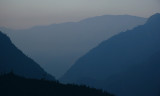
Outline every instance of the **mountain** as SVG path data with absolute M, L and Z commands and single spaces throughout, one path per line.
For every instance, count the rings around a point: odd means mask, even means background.
M 51 80 L 54 80 L 54 77 L 53 77 L 47 73 L 35 62 L 31 59 L 25 55 L 18 49 L 13 45 L 11 41 L 6 35 L 1 32 L 0 33 L 0 73 L 7 73 L 11 71 L 13 71 L 18 75 L 23 76 L 29 78 L 35 78 L 39 79 L 44 78 Z
M 57 77 L 61 76 L 64 72 L 70 68 L 72 64 L 74 64 L 77 59 L 82 56 L 91 49 L 98 45 L 101 41 L 103 41 L 120 32 L 123 31 L 134 28 L 135 26 L 140 25 L 145 23 L 147 19 L 145 18 L 127 15 L 105 15 L 103 16 L 99 16 L 90 18 L 77 22 L 70 22 L 59 24 L 54 24 L 46 26 L 39 26 L 24 30 L 12 30 L 14 31 L 8 30 L 4 30 L 11 39 L 16 46 L 20 49 L 26 54 L 32 58 L 42 66 L 48 72 L 52 74 Z
M 104 89 L 114 93 L 118 96 L 160 96 L 160 62 L 160 51 L 147 58 L 149 59 L 145 61 L 145 62 L 127 69 L 126 72 L 120 73 L 122 74 L 118 74 L 115 76 L 110 77 L 112 78 L 106 79 L 104 81 L 102 87 Z
M 65 84 L 60 84 L 59 82 L 55 81 L 50 81 L 44 80 L 28 79 L 14 75 L 13 73 L 9 73 L 11 74 L 1 75 L 0 78 L 0 91 L 1 89 L 0 95 L 3 96 L 114 96 L 104 91 L 93 88 L 90 88 L 86 86 L 79 86 L 71 84 L 63 85 Z
M 160 70 L 159 72 L 160 66 L 160 53 L 159 55 L 160 49 L 160 26 L 159 28 L 160 22 L 160 14 L 157 13 L 149 18 L 147 22 L 143 25 L 137 27 L 131 30 L 125 31 L 127 32 L 122 32 L 116 35 L 105 41 L 104 41 L 96 47 L 91 50 L 86 54 L 79 59 L 66 73 L 60 80 L 65 83 L 71 83 L 84 84 L 98 88 L 102 88 L 109 91 L 113 93 L 117 96 L 159 96 L 160 94 Z

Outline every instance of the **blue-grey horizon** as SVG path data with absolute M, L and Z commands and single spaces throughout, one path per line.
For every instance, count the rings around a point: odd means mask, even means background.
M 28 28 L 39 25 L 46 25 L 58 23 L 68 22 L 72 22 L 81 20 L 85 18 L 103 15 L 109 14 L 114 15 L 121 15 L 125 14 L 143 17 L 148 17 L 156 13 L 160 13 L 160 5 L 159 7 L 160 1 L 158 0 L 1 0 L 0 3 L 0 26 L 6 27 L 14 29 L 23 29 Z

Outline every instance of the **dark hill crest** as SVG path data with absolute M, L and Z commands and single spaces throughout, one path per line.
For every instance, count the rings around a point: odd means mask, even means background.
M 11 71 L 11 70 L 15 72 L 15 74 L 29 78 L 35 78 L 40 79 L 45 77 L 46 79 L 50 80 L 54 80 L 54 77 L 53 77 L 44 71 L 35 61 L 23 54 L 23 52 L 18 49 L 17 48 L 16 46 L 12 44 L 11 40 L 6 35 L 1 32 L 0 33 L 0 73 L 7 73 Z

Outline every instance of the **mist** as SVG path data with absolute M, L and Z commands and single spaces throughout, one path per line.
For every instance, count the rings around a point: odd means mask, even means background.
M 0 26 L 1 26 L 14 29 L 23 29 L 30 28 L 34 26 L 43 25 L 47 25 L 60 23 L 69 22 L 73 22 L 79 21 L 86 18 L 91 17 L 105 15 L 109 14 L 114 15 L 122 15 L 126 14 L 131 15 L 143 17 L 147 18 L 155 13 L 156 13 L 160 12 L 160 5 L 159 7 L 160 1 L 158 0 L 119 0 L 121 1 L 115 0 L 66 0 L 37 0 L 1 0 L 0 3 Z

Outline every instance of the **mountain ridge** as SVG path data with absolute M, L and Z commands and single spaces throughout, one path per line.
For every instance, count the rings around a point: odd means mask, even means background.
M 79 22 L 70 23 L 54 24 L 54 25 L 35 27 L 30 29 L 24 30 L 13 31 L 7 32 L 14 44 L 26 54 L 32 58 L 42 66 L 48 72 L 53 74 L 59 77 L 60 76 L 80 57 L 93 48 L 102 41 L 107 39 L 114 35 L 120 33 L 118 32 L 124 31 L 128 29 L 132 29 L 134 27 L 138 25 L 144 24 L 147 20 L 144 18 L 126 15 L 108 15 L 106 16 L 100 16 L 86 19 Z
M 45 78 L 49 80 L 55 80 L 55 78 L 51 76 L 51 75 L 47 73 L 34 61 L 30 58 L 23 54 L 23 52 L 18 49 L 17 48 L 17 47 L 13 45 L 11 41 L 5 34 L 0 31 L 0 72 L 3 73 L 7 73 L 11 71 L 13 71 L 18 75 L 23 76 L 29 78 L 39 78 L 37 79 Z
M 135 68 L 135 66 L 143 66 L 142 70 L 145 64 L 150 56 L 160 51 L 160 29 L 159 24 L 160 16 L 154 15 L 143 25 L 141 25 L 131 30 L 126 31 L 118 34 L 105 41 L 104 41 L 80 58 L 76 62 L 66 73 L 60 80 L 65 83 L 70 83 L 85 84 L 96 87 L 97 88 L 101 88 L 109 90 L 113 93 L 114 93 L 118 96 L 135 96 L 135 95 L 137 91 L 137 96 L 149 96 L 152 94 L 148 95 L 144 95 L 146 91 L 142 91 L 141 95 L 138 92 L 138 90 L 136 90 L 135 86 L 132 88 L 136 91 L 134 95 L 132 95 L 133 91 L 128 88 L 124 89 L 130 92 L 126 93 L 122 90 L 121 89 L 121 87 L 126 87 L 124 86 L 120 86 L 119 84 L 111 84 L 111 86 L 110 87 L 108 82 L 115 81 L 119 83 L 121 83 L 116 80 L 120 80 L 124 81 L 127 76 L 129 75 L 126 75 L 126 77 L 123 77 L 123 73 L 127 74 L 126 70 L 131 68 Z M 149 23 L 151 19 L 156 17 L 156 20 L 152 19 L 152 23 Z M 135 75 L 134 77 L 139 76 L 137 75 L 135 70 Z M 125 82 L 122 83 L 127 87 L 127 86 Z M 154 70 L 149 70 L 150 72 L 154 72 Z M 154 90 L 155 89 L 157 88 L 152 86 Z M 155 92 L 152 89 L 151 93 Z M 146 74 L 149 73 L 144 70 Z M 140 86 L 142 86 L 138 82 L 138 80 L 137 82 Z M 136 81 L 137 80 L 140 78 L 138 77 L 137 77 Z M 130 81 L 132 80 L 128 78 L 129 82 Z M 149 90 L 144 88 L 144 90 L 148 90 L 146 92 Z M 118 92 L 117 91 L 119 90 L 121 90 L 122 91 Z M 122 77 L 119 79 L 117 79 L 119 77 Z M 114 78 L 116 77 L 116 79 L 113 79 L 114 76 Z M 131 82 L 137 83 L 135 82 L 133 81 Z M 158 76 L 158 74 L 155 75 Z M 159 61 L 154 61 L 157 62 Z M 132 72 L 127 72 L 130 73 Z M 131 92 L 130 94 L 128 93 Z
M 63 95 L 72 96 L 115 96 L 99 89 L 92 88 L 82 85 L 84 86 L 80 86 L 72 84 L 65 84 L 67 85 L 62 84 L 57 81 L 50 81 L 43 79 L 39 80 L 35 79 L 29 79 L 15 75 L 14 73 L 10 73 L 6 74 L 1 74 L 0 77 L 0 91 L 1 89 L 0 95 L 3 96 L 12 96 L 10 95 L 17 96 L 51 96 L 65 96 Z

